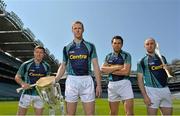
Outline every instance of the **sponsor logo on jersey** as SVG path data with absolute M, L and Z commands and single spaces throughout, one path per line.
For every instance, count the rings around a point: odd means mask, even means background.
M 163 69 L 163 65 L 162 64 L 158 66 L 151 66 L 151 70 L 156 70 Z
M 71 55 L 69 56 L 71 60 L 78 60 L 83 59 L 87 59 L 87 55 L 80 54 L 82 55 Z
M 37 77 L 41 77 L 45 76 L 45 74 L 37 73 L 30 72 L 29 75 L 30 76 Z

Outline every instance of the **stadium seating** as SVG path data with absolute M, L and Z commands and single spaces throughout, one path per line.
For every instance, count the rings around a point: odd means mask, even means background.
M 0 93 L 0 97 L 8 98 L 14 96 L 15 98 L 18 96 L 15 92 L 15 88 L 17 88 L 17 85 L 14 80 L 15 75 L 19 67 L 23 62 L 28 60 L 33 57 L 33 51 L 35 46 L 39 45 L 44 46 L 44 45 L 40 40 L 36 39 L 34 34 L 33 33 L 29 28 L 24 28 L 24 25 L 21 19 L 17 16 L 15 12 L 12 11 L 8 12 L 6 10 L 6 6 L 7 6 L 4 1 L 0 0 L 0 83 L 1 89 Z M 45 59 L 50 65 L 52 70 L 52 74 L 56 72 L 59 66 L 59 61 L 51 54 L 47 48 L 45 48 L 46 50 L 46 55 Z
M 16 89 L 18 86 L 17 85 L 8 83 L 0 82 L 0 89 L 1 87 L 0 92 L 0 100 L 15 100 L 19 99 L 20 95 L 21 94 L 17 94 Z

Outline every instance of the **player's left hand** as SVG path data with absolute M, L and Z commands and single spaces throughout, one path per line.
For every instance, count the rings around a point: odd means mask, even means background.
M 97 85 L 96 88 L 96 95 L 99 99 L 101 96 L 102 90 L 101 85 Z

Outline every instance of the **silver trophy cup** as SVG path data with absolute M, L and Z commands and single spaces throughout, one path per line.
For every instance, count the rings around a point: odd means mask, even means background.
M 54 116 L 55 116 L 55 110 L 57 105 L 60 105 L 60 108 L 59 106 L 61 113 L 61 115 L 64 115 L 64 108 L 63 97 L 61 93 L 61 89 L 59 83 L 54 83 L 54 81 L 51 82 L 46 85 L 45 84 L 42 86 L 40 86 L 36 85 L 36 89 L 38 92 L 42 100 L 48 105 L 49 111 L 49 115 Z

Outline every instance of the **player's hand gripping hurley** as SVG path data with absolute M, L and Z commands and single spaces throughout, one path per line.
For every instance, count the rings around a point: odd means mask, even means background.
M 172 78 L 173 77 L 169 72 L 166 66 L 165 65 L 167 64 L 165 64 L 161 54 L 160 55 L 160 51 L 158 43 L 156 41 L 156 45 L 155 52 L 157 54 L 161 61 L 163 65 L 163 67 L 168 77 L 168 78 Z
M 29 89 L 35 86 L 38 86 L 42 87 L 46 85 L 50 84 L 53 79 L 52 77 L 47 77 L 43 78 L 40 78 L 35 84 L 31 84 Z M 24 88 L 20 87 L 22 88 L 17 88 L 16 90 L 18 94 L 21 90 L 24 90 Z

